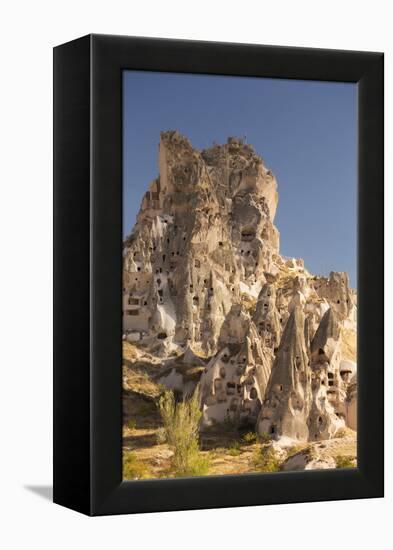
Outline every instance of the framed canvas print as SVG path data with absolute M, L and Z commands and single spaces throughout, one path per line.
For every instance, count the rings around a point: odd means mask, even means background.
M 90 35 L 54 48 L 54 502 L 87 514 L 96 515 L 376 497 L 383 497 L 383 54 L 375 53 Z

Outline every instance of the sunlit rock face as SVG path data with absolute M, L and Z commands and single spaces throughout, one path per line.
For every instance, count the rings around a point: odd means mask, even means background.
M 341 425 L 356 425 L 356 292 L 349 288 L 347 273 L 330 272 L 329 277 L 312 276 L 306 268 L 302 259 L 286 258 L 279 253 L 279 233 L 274 223 L 278 200 L 276 179 L 251 146 L 235 138 L 228 138 L 227 143 L 199 151 L 175 130 L 160 135 L 158 161 L 159 175 L 150 185 L 142 200 L 136 223 L 123 248 L 123 337 L 166 361 L 189 350 L 203 358 L 205 365 L 199 383 L 204 426 L 230 421 L 239 425 L 248 424 L 261 433 L 268 432 L 275 437 L 316 440 L 333 437 Z
M 150 184 L 149 190 L 144 196 L 133 232 L 126 241 L 124 251 L 124 330 L 140 332 L 142 337 L 161 335 L 165 347 L 192 345 L 208 354 L 215 353 L 222 326 L 233 305 L 240 304 L 242 292 L 256 298 L 265 280 L 264 273 L 273 267 L 273 255 L 278 252 L 279 234 L 273 223 L 278 198 L 275 178 L 250 146 L 232 138 L 225 144 L 200 152 L 192 148 L 188 140 L 176 132 L 161 133 L 159 149 L 159 177 Z

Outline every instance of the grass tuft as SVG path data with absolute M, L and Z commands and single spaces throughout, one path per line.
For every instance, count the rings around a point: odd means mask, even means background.
M 253 444 L 257 442 L 257 434 L 254 432 L 249 432 L 244 435 L 243 434 L 242 440 L 244 444 L 249 445 Z
M 149 469 L 146 464 L 138 460 L 134 452 L 130 451 L 123 454 L 123 478 L 128 480 L 143 479 L 150 477 Z
M 356 467 L 356 458 L 352 456 L 347 456 L 337 455 L 335 458 L 336 464 L 336 468 L 352 468 Z

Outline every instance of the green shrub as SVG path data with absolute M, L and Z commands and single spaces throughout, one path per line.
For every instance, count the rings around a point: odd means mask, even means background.
M 188 466 L 184 473 L 181 473 L 178 471 L 175 472 L 178 477 L 187 476 L 202 476 L 208 474 L 210 466 L 210 461 L 208 457 L 203 455 L 198 450 L 195 454 L 190 457 Z
M 254 432 L 247 432 L 242 438 L 243 442 L 248 445 L 253 444 L 257 442 L 257 434 Z
M 270 442 L 271 441 L 271 437 L 268 433 L 264 432 L 261 434 L 259 434 L 258 439 L 260 443 L 265 444 Z
M 232 442 L 228 450 L 228 454 L 232 456 L 239 456 L 241 453 L 241 447 L 240 442 L 236 441 Z
M 149 469 L 145 463 L 138 460 L 134 452 L 128 452 L 124 453 L 123 460 L 123 477 L 126 479 L 132 479 L 130 480 L 139 479 L 149 478 Z
M 159 409 L 164 426 L 165 438 L 169 446 L 173 449 L 174 453 L 172 460 L 172 469 L 175 477 L 203 475 L 207 473 L 209 466 L 209 461 L 200 454 L 198 442 L 198 428 L 200 419 L 202 414 L 199 408 L 199 398 L 197 390 L 190 399 L 176 403 L 173 392 L 167 390 L 159 400 Z
M 345 456 L 339 455 L 335 457 L 336 464 L 336 468 L 354 468 L 355 464 L 356 458 L 351 456 Z
M 253 457 L 253 461 L 255 469 L 262 472 L 275 472 L 279 471 L 281 462 L 271 445 L 263 444 L 260 449 L 256 450 Z

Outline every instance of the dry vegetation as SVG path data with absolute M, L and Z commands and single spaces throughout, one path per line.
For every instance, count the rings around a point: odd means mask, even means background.
M 229 424 L 224 430 L 211 428 L 198 435 L 197 427 L 200 415 L 197 405 L 197 395 L 186 403 L 174 403 L 173 394 L 154 381 L 155 376 L 162 370 L 162 365 L 131 344 L 124 343 L 123 389 L 123 474 L 125 479 L 136 479 L 159 478 L 199 475 L 217 475 L 280 471 L 283 461 L 301 451 L 314 452 L 314 447 L 320 456 L 330 456 L 334 458 L 338 468 L 353 467 L 356 463 L 356 434 L 348 429 L 342 430 L 335 439 L 324 442 L 297 445 L 286 449 L 284 455 L 279 456 L 272 447 L 269 437 L 258 438 L 255 432 L 249 429 L 240 433 Z M 201 367 L 192 367 L 197 370 L 188 374 L 197 376 Z

